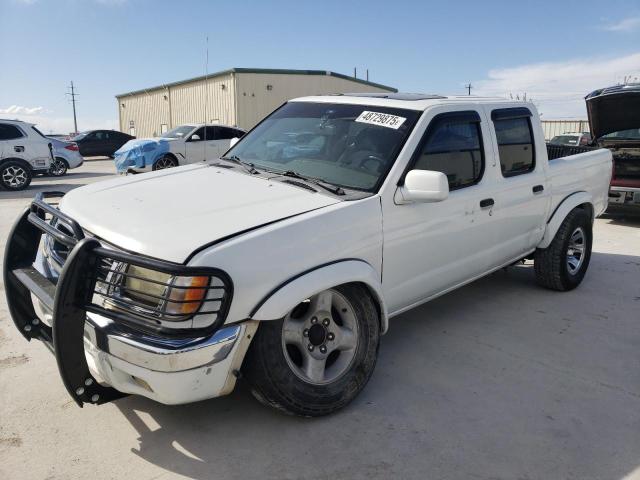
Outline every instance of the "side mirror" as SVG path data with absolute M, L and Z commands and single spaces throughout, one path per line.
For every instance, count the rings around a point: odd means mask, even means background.
M 195 134 L 191 136 L 190 141 L 200 141 L 201 139 L 199 135 Z
M 396 197 L 396 203 L 427 202 L 439 202 L 448 198 L 449 192 L 448 180 L 445 174 L 437 171 L 419 170 L 412 170 L 407 173 L 403 186 L 399 187 Z
M 234 145 L 238 143 L 239 139 L 238 137 L 231 138 L 229 148 L 233 147 Z

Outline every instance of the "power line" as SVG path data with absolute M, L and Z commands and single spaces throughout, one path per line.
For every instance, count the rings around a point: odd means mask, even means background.
M 77 121 L 76 110 L 76 101 L 75 97 L 79 94 L 75 93 L 73 81 L 71 81 L 70 84 L 70 93 L 67 93 L 67 95 L 70 95 L 73 109 L 74 125 L 74 133 L 78 133 Z

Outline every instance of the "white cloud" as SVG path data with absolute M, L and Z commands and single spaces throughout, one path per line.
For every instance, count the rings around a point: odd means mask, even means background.
M 38 114 L 43 112 L 43 107 L 40 106 L 36 107 L 27 107 L 16 105 L 12 105 L 6 108 L 0 108 L 0 114 L 4 114 L 13 115 L 17 114 L 24 115 L 33 115 Z
M 4 108 L 0 108 L 0 115 L 8 118 L 21 120 L 38 125 L 39 129 L 46 133 L 61 133 L 65 134 L 73 132 L 73 118 L 71 115 L 67 116 L 59 116 L 53 115 L 53 112 L 42 107 L 26 107 L 15 105 Z M 117 129 L 118 125 L 116 120 L 112 119 L 97 118 L 80 116 L 78 120 L 80 130 L 101 129 Z
M 475 85 L 474 94 L 481 95 L 506 97 L 527 94 L 527 99 L 532 99 L 545 118 L 586 118 L 586 110 L 583 97 L 595 89 L 613 85 L 624 81 L 625 77 L 640 81 L 640 53 L 619 57 L 591 57 L 564 61 L 532 64 L 506 68 L 495 69 L 488 72 L 487 78 L 471 82 Z
M 609 23 L 601 27 L 603 30 L 615 32 L 630 32 L 640 28 L 640 15 L 635 17 L 630 17 L 626 18 L 614 23 Z

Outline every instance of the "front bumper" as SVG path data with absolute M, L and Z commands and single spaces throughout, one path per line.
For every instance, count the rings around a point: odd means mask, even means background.
M 40 214 L 43 209 L 62 218 L 76 230 L 77 224 L 38 197 L 14 225 L 5 250 L 4 277 L 9 311 L 17 327 L 29 341 L 33 338 L 43 341 L 55 355 L 62 380 L 69 393 L 80 406 L 84 403 L 101 404 L 128 394 L 139 394 L 166 404 L 188 403 L 229 393 L 234 388 L 236 376 L 257 325 L 252 321 L 225 326 L 218 324 L 208 331 L 143 332 L 121 314 L 97 308 L 87 296 L 95 287 L 92 270 L 104 250 L 95 239 L 70 240 L 49 225 Z M 58 278 L 50 278 L 44 257 L 37 252 L 43 232 L 55 236 L 58 241 L 68 241 L 73 247 Z M 161 262 L 165 268 L 188 268 L 183 266 Z M 136 256 L 137 261 L 150 261 Z M 109 256 L 119 255 L 110 251 Z

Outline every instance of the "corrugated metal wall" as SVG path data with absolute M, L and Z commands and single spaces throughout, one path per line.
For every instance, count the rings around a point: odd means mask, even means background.
M 120 130 L 129 134 L 133 125 L 135 135 L 140 138 L 156 136 L 166 130 L 185 123 L 205 123 L 205 117 L 211 123 L 218 123 L 236 125 L 234 85 L 231 73 L 214 77 L 207 79 L 170 86 L 166 88 L 137 93 L 119 98 L 118 103 L 120 123 Z M 205 99 L 208 99 L 206 111 L 205 116 Z
M 181 124 L 194 122 L 201 123 L 218 123 L 230 125 L 236 125 L 234 101 L 234 83 L 230 74 L 183 84 L 170 87 L 171 95 L 172 123 L 175 127 Z
M 325 75 L 275 74 L 237 73 L 236 78 L 238 113 L 238 126 L 249 129 L 287 100 L 298 97 L 318 94 L 337 93 L 388 92 L 388 90 L 337 77 Z
M 588 120 L 543 120 L 542 125 L 545 137 L 545 140 L 549 140 L 558 135 L 571 132 L 590 132 Z
M 169 124 L 169 106 L 168 95 L 169 93 L 167 89 L 160 89 L 120 98 L 118 102 L 120 121 L 120 131 L 140 137 L 143 136 L 152 136 L 161 133 L 161 124 Z

